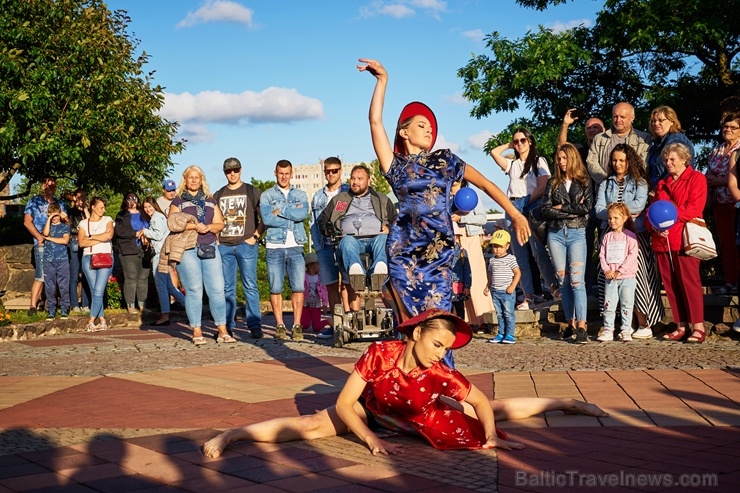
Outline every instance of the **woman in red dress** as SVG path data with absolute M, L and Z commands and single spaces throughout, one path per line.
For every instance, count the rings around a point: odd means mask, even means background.
M 316 439 L 352 432 L 366 444 L 373 455 L 402 452 L 401 445 L 388 442 L 378 437 L 373 430 L 384 428 L 404 433 L 420 434 L 437 449 L 473 449 L 482 448 L 521 449 L 524 445 L 506 439 L 506 435 L 495 428 L 495 420 L 520 419 L 548 411 L 559 410 L 601 417 L 608 415 L 597 406 L 573 399 L 553 398 L 512 398 L 491 401 L 459 372 L 440 363 L 447 350 L 465 346 L 472 338 L 471 326 L 449 312 L 432 308 L 400 324 L 398 330 L 407 336 L 406 341 L 384 341 L 371 344 L 360 358 L 339 395 L 335 405 L 311 415 L 275 419 L 227 430 L 205 444 L 202 450 L 207 457 L 219 457 L 228 444 L 241 440 L 260 442 L 281 442 L 303 439 Z

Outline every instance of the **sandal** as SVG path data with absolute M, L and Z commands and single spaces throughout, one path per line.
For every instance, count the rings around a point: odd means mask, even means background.
M 672 341 L 678 341 L 682 340 L 685 336 L 686 334 L 686 330 L 682 328 L 680 328 L 670 333 L 666 334 L 663 335 L 663 340 Z
M 691 336 L 686 339 L 687 344 L 688 343 L 703 343 L 706 337 L 706 332 L 702 330 L 698 330 L 694 329 L 692 332 Z
M 561 292 L 557 284 L 553 283 L 550 287 L 551 297 L 552 295 L 554 301 L 561 298 Z
M 217 336 L 216 341 L 218 343 L 236 343 L 237 341 L 235 338 L 228 334 L 222 336 L 221 335 Z
M 91 322 L 86 325 L 85 330 L 87 332 L 98 332 L 100 329 L 93 323 Z
M 193 337 L 192 342 L 195 346 L 199 346 L 202 345 L 207 344 L 207 342 L 205 338 L 201 336 L 199 337 Z
M 524 301 L 516 306 L 516 310 L 526 310 L 530 309 L 530 303 L 532 303 L 532 299 L 525 298 Z

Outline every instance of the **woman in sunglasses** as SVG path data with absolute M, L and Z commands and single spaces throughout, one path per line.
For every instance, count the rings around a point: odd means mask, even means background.
M 124 299 L 129 313 L 138 313 L 136 309 L 137 305 L 142 312 L 146 309 L 145 304 L 148 294 L 148 281 L 151 265 L 151 258 L 145 258 L 144 249 L 149 240 L 144 236 L 144 229 L 149 227 L 149 222 L 142 218 L 138 194 L 129 191 L 124 197 L 120 210 L 115 219 L 115 240 L 119 254 L 119 259 L 123 272 L 124 279 L 123 288 Z

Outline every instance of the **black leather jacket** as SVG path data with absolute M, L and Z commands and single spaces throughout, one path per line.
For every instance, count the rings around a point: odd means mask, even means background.
M 561 183 L 553 189 L 554 178 L 550 178 L 547 183 L 542 198 L 541 214 L 544 218 L 548 219 L 549 228 L 557 230 L 565 226 L 569 228 L 585 228 L 589 221 L 589 215 L 594 206 L 592 182 L 589 178 L 585 186 L 575 181 L 571 183 L 570 190 L 566 191 L 565 185 Z M 561 209 L 554 209 L 555 205 L 562 205 Z

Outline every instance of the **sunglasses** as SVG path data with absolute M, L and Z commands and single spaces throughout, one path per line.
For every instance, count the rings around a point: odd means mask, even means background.
M 139 200 L 133 197 L 130 197 L 126 199 L 126 202 L 133 203 L 137 203 L 138 201 Z
M 234 169 L 228 170 L 224 172 L 226 175 L 231 174 L 235 174 L 240 172 L 241 170 L 239 167 L 238 169 Z
M 326 174 L 335 174 L 340 172 L 341 168 L 337 169 L 325 169 L 324 172 Z
M 520 144 L 518 145 L 522 145 L 528 142 L 528 139 L 524 138 L 519 138 L 521 139 L 513 139 L 512 142 L 515 145 Z

